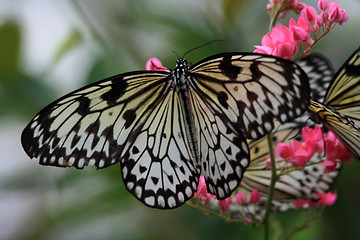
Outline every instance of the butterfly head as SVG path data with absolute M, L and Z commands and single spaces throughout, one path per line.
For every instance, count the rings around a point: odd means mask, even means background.
M 176 91 L 182 90 L 186 90 L 187 88 L 187 74 L 188 70 L 187 61 L 183 58 L 181 58 L 176 61 L 176 66 L 174 70 L 172 72 L 174 80 L 175 88 Z

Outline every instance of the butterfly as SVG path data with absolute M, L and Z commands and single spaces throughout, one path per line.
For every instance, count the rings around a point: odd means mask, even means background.
M 281 202 L 285 202 L 300 199 L 317 200 L 317 193 L 323 193 L 328 192 L 338 176 L 339 172 L 335 172 L 326 174 L 323 173 L 324 167 L 318 164 L 305 167 L 303 170 L 289 172 L 288 174 L 282 176 L 277 182 L 274 188 L 274 193 L 273 198 L 278 202 L 279 207 Z M 267 196 L 269 192 L 271 179 L 271 170 L 267 165 L 266 161 L 269 157 L 269 152 L 267 138 L 260 138 L 262 139 L 249 141 L 251 160 L 250 164 L 237 191 L 249 193 L 257 188 L 263 196 Z M 301 59 L 297 62 L 307 74 L 309 78 L 310 88 L 310 94 L 312 98 L 320 101 L 325 98 L 326 91 L 334 75 L 333 69 L 328 60 L 318 54 L 313 54 Z M 286 143 L 292 140 L 300 140 L 301 129 L 305 124 L 313 126 L 315 124 L 308 121 L 309 115 L 305 114 L 297 118 L 292 122 L 280 124 L 272 134 L 273 149 L 278 143 L 282 142 Z M 279 159 L 277 163 L 277 174 L 280 173 L 281 160 Z M 318 160 L 309 160 L 313 162 Z
M 266 160 L 270 157 L 267 137 L 256 140 L 248 140 L 250 151 L 251 160 L 249 165 L 238 188 L 233 192 L 231 207 L 231 218 L 236 219 L 249 219 L 252 221 L 262 221 L 265 217 L 267 197 L 270 190 L 271 177 L 272 173 L 267 164 Z M 324 174 L 324 166 L 317 164 L 307 166 L 303 169 L 289 172 L 278 179 L 274 187 L 272 206 L 272 212 L 284 212 L 295 208 L 291 201 L 298 200 L 310 200 L 314 201 L 318 200 L 317 193 L 325 193 L 329 191 L 340 173 L 341 165 L 335 172 Z M 300 59 L 297 63 L 305 72 L 309 78 L 311 97 L 319 101 L 323 100 L 329 85 L 334 75 L 334 71 L 328 60 L 321 55 L 317 54 L 312 54 L 304 58 Z M 301 141 L 301 128 L 306 124 L 312 126 L 316 124 L 308 119 L 309 115 L 305 114 L 286 124 L 277 124 L 272 134 L 272 138 L 273 150 L 279 142 L 287 143 L 288 141 L 297 140 Z M 237 204 L 236 195 L 239 192 L 249 196 L 256 188 L 262 196 L 261 202 L 254 204 L 249 203 Z M 280 167 L 284 161 L 277 158 L 276 173 L 279 174 L 283 171 Z M 220 211 L 218 202 L 212 199 L 210 209 L 218 209 Z M 318 159 L 311 159 L 310 162 L 318 161 Z
M 177 60 L 175 69 L 168 72 L 160 71 L 135 71 L 114 76 L 81 88 L 62 97 L 41 110 L 23 130 L 21 138 L 23 148 L 30 158 L 37 159 L 40 164 L 61 167 L 75 167 L 81 169 L 92 164 L 99 168 L 105 168 L 120 161 L 123 181 L 128 191 L 147 206 L 163 209 L 177 208 L 192 197 L 197 188 L 200 174 L 205 176 L 208 191 L 220 199 L 225 199 L 237 188 L 249 163 L 250 157 L 246 138 L 258 139 L 274 129 L 274 121 L 287 122 L 301 115 L 307 108 L 309 96 L 309 85 L 307 76 L 298 64 L 276 57 L 251 53 L 224 53 L 211 56 L 189 67 L 184 58 Z
M 338 71 L 334 77 L 328 89 L 324 99 L 324 102 L 322 103 L 313 99 L 310 100 L 309 111 L 315 121 L 322 123 L 339 138 L 339 139 L 348 149 L 351 152 L 356 163 L 360 166 L 360 86 L 360 49 L 357 49 Z

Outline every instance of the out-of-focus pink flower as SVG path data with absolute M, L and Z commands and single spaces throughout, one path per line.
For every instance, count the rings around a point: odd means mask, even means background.
M 268 158 L 266 160 L 266 165 L 268 169 L 271 169 L 271 160 L 272 159 Z M 277 162 L 276 156 L 275 158 L 275 162 Z
M 230 208 L 230 206 L 232 202 L 232 198 L 231 196 L 223 200 L 218 200 L 219 207 L 222 212 L 225 212 L 229 210 Z
M 336 22 L 339 17 L 340 13 L 339 14 L 340 7 L 338 3 L 336 2 L 332 2 L 330 5 L 328 15 L 328 20 L 332 22 Z
M 301 12 L 304 7 L 306 7 L 306 4 L 305 4 L 301 2 L 295 1 L 297 2 L 293 4 L 292 7 L 293 11 L 294 11 L 298 14 Z
M 318 202 L 316 201 L 305 200 L 299 199 L 300 200 L 296 200 L 292 201 L 292 205 L 293 203 L 294 207 L 299 208 L 306 208 L 311 209 L 319 206 Z
M 311 31 L 309 26 L 303 17 L 300 16 L 297 23 L 293 18 L 290 19 L 289 24 L 289 28 L 293 35 L 295 40 L 299 41 L 300 42 L 305 42 L 310 35 Z
M 290 59 L 297 54 L 298 50 L 297 43 L 289 29 L 285 26 L 281 24 L 277 24 L 272 30 L 271 34 L 268 33 L 262 38 L 261 45 L 262 46 L 256 45 L 255 53 L 261 53 L 281 57 L 286 59 Z
M 292 153 L 292 149 L 290 145 L 285 143 L 280 143 L 282 142 L 278 143 L 274 151 L 275 156 L 276 158 L 281 157 L 279 158 L 287 159 L 291 157 Z
M 279 9 L 280 13 L 280 16 L 278 17 L 282 18 L 285 17 L 287 13 L 291 10 L 292 10 L 298 14 L 300 13 L 300 12 L 306 5 L 298 0 L 287 0 L 281 9 Z M 267 4 L 267 7 L 268 11 L 271 11 L 276 5 L 280 3 L 280 0 L 269 0 L 269 4 Z
M 247 203 L 247 196 L 242 192 L 238 192 L 236 195 L 236 202 L 238 205 L 242 205 Z
M 288 144 L 282 143 L 278 143 L 276 147 L 274 152 L 276 157 L 280 157 L 286 162 L 288 162 L 292 164 L 296 167 L 304 167 L 305 165 L 310 159 L 312 155 L 310 154 L 314 151 L 311 148 L 310 150 L 305 148 L 305 145 L 298 141 L 294 140 L 293 142 Z
M 145 66 L 146 71 L 147 70 L 156 71 L 162 71 L 169 72 L 169 70 L 164 67 L 159 59 L 155 58 L 152 58 L 148 60 Z
M 247 225 L 251 223 L 251 219 L 250 219 L 246 217 L 244 217 L 243 220 L 245 225 Z
M 308 126 L 306 126 L 302 128 L 301 134 L 304 141 L 305 148 L 306 148 L 309 155 L 312 155 L 316 153 L 316 152 L 320 152 L 323 151 L 324 147 L 322 131 L 320 127 L 319 126 L 315 126 L 315 128 L 311 128 Z
M 337 194 L 336 192 L 332 193 L 333 192 L 328 192 L 326 193 L 317 193 L 317 196 L 321 199 L 317 202 L 319 202 L 319 204 L 328 206 L 332 206 L 335 202 L 337 198 Z
M 207 192 L 207 190 L 204 176 L 200 176 L 199 181 L 198 187 L 196 192 L 194 194 L 194 198 L 196 198 L 200 199 L 203 205 L 205 205 L 205 206 L 210 204 L 210 201 L 213 196 L 213 195 Z
M 328 17 L 328 21 L 333 22 L 339 23 L 341 25 L 346 22 L 347 22 L 349 17 L 348 14 L 344 9 L 340 8 L 339 4 L 335 1 L 330 4 L 329 9 L 327 13 Z
M 345 162 L 349 164 L 351 159 L 351 155 L 345 146 L 336 137 L 332 132 L 329 132 L 325 137 L 325 156 L 326 160 L 320 164 L 325 166 L 324 173 L 336 172 L 336 167 L 339 162 L 341 164 Z
M 342 17 L 338 20 L 339 25 L 341 25 L 348 21 L 349 17 L 348 13 L 344 10 L 346 9 L 340 9 L 340 13 Z
M 328 9 L 330 5 L 330 1 L 328 0 L 318 0 L 318 5 L 317 3 L 318 8 L 320 11 L 324 11 Z
M 311 6 L 307 6 L 301 10 L 301 17 L 302 17 L 309 23 L 314 23 L 315 21 L 318 17 L 316 10 Z
M 297 23 L 293 18 L 290 19 L 289 24 L 289 28 L 294 37 L 295 40 L 299 43 L 309 47 L 310 46 L 314 43 L 314 41 L 311 37 L 311 23 L 309 23 L 303 16 L 299 16 Z
M 258 190 L 256 189 L 252 190 L 252 191 L 250 195 L 250 199 L 249 202 L 255 204 L 259 203 L 261 200 L 261 196 Z
M 337 164 L 336 159 L 332 158 L 327 158 L 322 162 L 320 164 L 326 167 L 324 168 L 323 173 L 326 174 L 333 172 L 336 172 L 337 170 L 336 171 Z

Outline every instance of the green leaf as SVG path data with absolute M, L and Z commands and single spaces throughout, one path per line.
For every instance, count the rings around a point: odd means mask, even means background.
M 18 72 L 19 66 L 20 53 L 21 39 L 21 32 L 18 23 L 12 20 L 9 20 L 3 24 L 0 28 L 0 44 L 1 48 L 0 61 L 0 75 L 2 79 L 1 81 L 5 81 L 8 76 L 14 75 Z

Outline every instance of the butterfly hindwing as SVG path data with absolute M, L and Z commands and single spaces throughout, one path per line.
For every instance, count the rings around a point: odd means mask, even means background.
M 200 171 L 196 165 L 194 157 L 191 153 L 190 147 L 187 136 L 184 118 L 179 97 L 175 92 L 169 91 L 161 101 L 153 108 L 151 108 L 141 124 L 133 127 L 134 137 L 134 141 L 129 142 L 125 148 L 129 149 L 121 158 L 122 175 L 127 188 L 131 193 L 148 206 L 159 208 L 172 208 L 180 206 L 187 200 L 192 197 L 197 188 Z
M 324 174 L 322 166 L 316 165 L 306 167 L 303 171 L 292 171 L 278 179 L 275 186 L 273 198 L 281 203 L 288 200 L 301 199 L 316 199 L 316 192 L 327 192 L 330 188 L 337 177 L 338 173 Z M 251 160 L 250 164 L 246 172 L 240 185 L 239 191 L 250 193 L 253 189 L 258 189 L 262 195 L 267 196 L 269 192 L 271 179 L 271 170 L 267 165 L 266 161 L 269 157 L 269 151 L 267 138 L 262 138 L 255 141 L 249 141 Z M 324 99 L 329 84 L 333 77 L 333 70 L 329 62 L 323 56 L 316 54 L 313 54 L 301 59 L 297 62 L 308 75 L 312 97 L 321 101 Z M 309 124 L 308 115 L 304 115 L 291 122 L 284 124 L 279 124 L 272 136 L 273 148 L 275 148 L 277 143 L 282 142 L 287 143 L 293 140 L 299 140 L 301 129 L 305 123 Z M 280 168 L 281 162 L 277 162 L 277 173 L 280 173 Z
M 297 61 L 297 64 L 304 70 L 308 77 L 311 91 L 310 95 L 314 99 L 321 102 L 324 98 L 329 85 L 334 75 L 334 71 L 332 67 L 327 59 L 321 55 L 317 54 L 311 54 Z
M 223 199 L 230 196 L 232 192 L 239 184 L 245 171 L 249 164 L 249 152 L 246 140 L 242 135 L 237 133 L 222 115 L 224 115 L 213 109 L 206 99 L 201 98 L 195 91 L 191 91 L 191 101 L 193 104 L 195 125 L 197 129 L 199 129 L 197 137 L 199 140 L 199 147 L 201 163 L 201 169 L 202 175 L 204 175 L 207 186 L 209 192 L 216 195 L 217 199 Z

